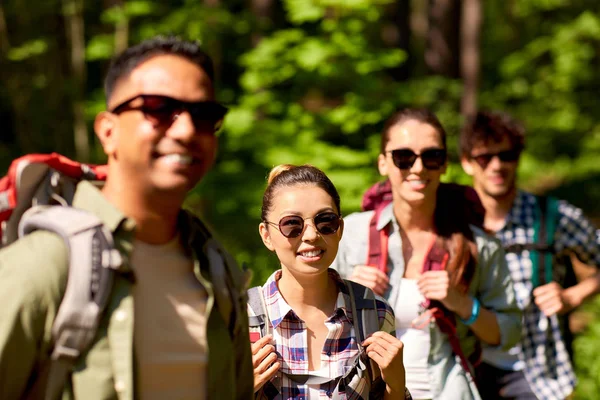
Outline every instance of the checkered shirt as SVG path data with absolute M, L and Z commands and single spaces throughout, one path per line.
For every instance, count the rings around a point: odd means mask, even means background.
M 518 305 L 523 311 L 523 336 L 520 345 L 519 357 L 525 364 L 524 373 L 534 392 L 540 400 L 557 400 L 566 398 L 573 390 L 575 383 L 575 377 L 568 352 L 560 330 L 559 318 L 555 315 L 548 319 L 534 303 L 532 292 L 532 263 L 529 252 L 525 250 L 520 253 L 507 253 L 506 258 L 514 284 Z M 570 251 L 574 252 L 580 261 L 589 265 L 600 266 L 600 232 L 586 219 L 581 210 L 564 201 L 560 201 L 558 208 L 559 215 L 554 238 L 554 247 L 556 254 L 564 254 Z M 531 194 L 519 191 L 506 220 L 506 225 L 496 235 L 504 245 L 534 243 L 534 220 L 536 205 L 536 197 Z M 552 266 L 554 280 L 564 287 L 567 266 L 556 264 Z
M 284 299 L 278 289 L 277 282 L 283 273 L 279 270 L 271 275 L 263 287 L 263 292 L 269 318 L 273 328 L 273 339 L 283 372 L 294 374 L 305 374 L 309 372 L 308 365 L 307 330 L 305 323 L 298 316 Z M 329 274 L 336 281 L 339 291 L 334 312 L 325 322 L 328 330 L 328 334 L 321 355 L 321 369 L 328 368 L 332 377 L 339 376 L 345 374 L 344 368 L 358 353 L 357 338 L 353 328 L 352 311 L 348 290 L 337 272 L 329 268 Z M 307 399 L 308 386 L 295 383 L 283 374 L 279 373 L 258 392 L 257 398 L 264 399 Z M 381 330 L 395 336 L 395 317 L 392 309 L 382 298 L 377 297 L 376 303 Z M 320 386 L 320 398 L 327 399 L 331 397 L 335 388 L 335 383 L 331 382 Z M 341 399 L 349 399 L 360 398 L 339 393 Z

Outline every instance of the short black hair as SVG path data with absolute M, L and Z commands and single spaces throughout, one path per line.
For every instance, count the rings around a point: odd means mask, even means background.
M 463 127 L 460 137 L 460 149 L 462 157 L 470 157 L 473 147 L 479 144 L 484 144 L 490 141 L 496 142 L 500 142 L 506 137 L 510 142 L 513 149 L 521 152 L 525 147 L 525 133 L 523 125 L 508 114 L 504 112 L 496 111 L 479 111 L 475 116 L 469 119 Z
M 190 41 L 183 40 L 175 36 L 157 36 L 152 38 L 145 40 L 136 45 L 130 47 L 113 59 L 110 65 L 105 79 L 104 86 L 107 102 L 111 97 L 119 80 L 128 76 L 133 70 L 146 61 L 153 57 L 160 55 L 176 55 L 185 58 L 200 67 L 207 75 L 214 82 L 214 71 L 213 62 L 210 56 L 201 49 L 198 43 Z

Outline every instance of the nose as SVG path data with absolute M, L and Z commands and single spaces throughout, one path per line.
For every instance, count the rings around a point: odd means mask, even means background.
M 494 170 L 500 169 L 502 165 L 502 163 L 498 155 L 494 155 L 491 159 L 487 167 L 488 168 Z
M 194 124 L 193 120 L 190 114 L 187 110 L 184 110 L 179 113 L 174 115 L 172 124 L 167 131 L 167 135 L 172 138 L 179 141 L 184 142 L 188 142 L 192 140 L 196 134 L 196 128 Z
M 309 223 L 306 219 L 305 222 L 305 226 L 304 231 L 302 236 L 302 240 L 306 242 L 310 242 L 315 241 L 318 237 L 318 232 L 312 221 Z
M 410 169 L 410 172 L 416 173 L 421 172 L 424 168 L 421 156 L 418 156 L 413 164 Z

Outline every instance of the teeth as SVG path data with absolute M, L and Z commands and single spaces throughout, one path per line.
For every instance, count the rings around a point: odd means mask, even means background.
M 192 164 L 194 158 L 188 155 L 178 154 L 169 154 L 167 155 L 162 156 L 162 158 L 165 162 L 172 163 L 176 163 L 182 165 L 188 165 Z
M 308 257 L 315 257 L 321 254 L 321 250 L 313 250 L 311 251 L 301 252 L 301 255 Z

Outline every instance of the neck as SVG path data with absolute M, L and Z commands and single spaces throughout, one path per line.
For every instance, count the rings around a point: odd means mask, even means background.
M 330 278 L 327 270 L 317 275 L 306 275 L 292 274 L 284 265 L 282 268 L 282 275 L 278 283 L 278 287 L 280 292 L 292 309 L 297 310 L 302 310 L 308 308 L 316 308 L 324 312 L 329 315 L 333 310 L 332 308 L 335 304 L 335 300 L 337 297 L 337 288 L 335 282 Z
M 434 231 L 434 218 L 436 199 L 432 201 L 425 201 L 417 205 L 407 203 L 401 200 L 395 200 L 393 207 L 395 217 L 403 231 L 412 231 L 416 230 L 423 231 Z
M 136 239 L 149 244 L 165 244 L 175 237 L 177 230 L 177 218 L 185 196 L 162 193 L 151 193 L 135 185 L 140 180 L 128 179 L 119 173 L 111 174 L 109 169 L 108 177 L 102 192 L 105 197 L 128 217 L 133 219 L 136 224 Z
M 474 186 L 486 211 L 484 222 L 484 227 L 489 231 L 496 232 L 504 226 L 506 218 L 512 207 L 517 194 L 516 188 L 513 187 L 509 192 L 501 196 L 491 196 L 488 194 L 480 187 Z

